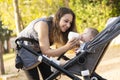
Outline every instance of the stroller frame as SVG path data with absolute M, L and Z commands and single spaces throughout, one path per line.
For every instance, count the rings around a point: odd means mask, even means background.
M 95 37 L 95 39 L 94 39 L 90 42 L 88 42 L 84 44 L 81 46 L 80 46 L 78 55 L 68 61 L 65 65 L 61 66 L 58 65 L 51 60 L 47 57 L 43 55 L 38 55 L 36 51 L 33 50 L 21 43 L 20 42 L 20 41 L 17 42 L 19 46 L 24 48 L 29 51 L 33 54 L 38 58 L 38 61 L 43 62 L 55 68 L 56 70 L 57 68 L 57 71 L 48 77 L 46 80 L 52 80 L 56 78 L 56 77 L 62 73 L 63 73 L 73 80 L 83 80 L 78 77 L 73 74 L 75 74 L 81 76 L 83 76 L 84 80 L 97 80 L 94 78 L 95 79 L 90 79 L 90 77 L 94 72 L 96 68 L 103 56 L 109 44 L 114 38 L 120 34 L 120 17 L 113 17 L 115 18 L 110 18 L 107 23 L 106 28 Z

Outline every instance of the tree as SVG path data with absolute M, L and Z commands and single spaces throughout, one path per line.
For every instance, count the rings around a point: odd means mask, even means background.
M 2 29 L 3 31 L 2 26 L 2 21 L 0 21 L 0 38 L 1 36 L 0 41 L 0 72 L 1 74 L 5 74 L 4 64 L 3 57 L 3 39 L 2 35 L 3 37 Z
M 14 13 L 15 17 L 15 21 L 16 25 L 17 35 L 19 34 L 21 30 L 22 30 L 20 26 L 21 26 L 20 21 L 21 23 L 20 18 L 19 9 L 18 4 L 18 0 L 13 0 Z
M 2 42 L 0 40 L 0 72 L 1 74 L 5 74 L 4 64 L 3 57 L 3 51 Z
M 0 0 L 0 8 L 1 12 L 0 10 L 1 19 L 4 25 L 9 27 L 8 28 L 8 29 L 13 30 L 14 34 L 11 35 L 16 36 L 15 34 L 18 32 L 15 32 L 19 30 L 16 30 L 16 24 L 20 26 L 21 30 L 26 27 L 29 23 L 30 22 L 35 19 L 38 18 L 43 17 L 41 16 L 46 16 L 53 15 L 59 7 L 64 6 L 65 6 L 64 1 L 66 0 Z M 19 23 L 15 22 L 17 18 L 18 21 L 19 19 Z M 18 14 L 16 14 L 17 12 L 15 11 L 18 11 Z M 15 13 L 15 15 L 12 14 Z M 14 17 L 17 16 L 19 17 Z
M 112 11 L 112 10 L 108 4 L 107 6 L 107 4 L 109 0 L 70 0 L 70 4 L 69 2 L 70 8 L 72 8 L 76 15 L 76 21 L 77 19 L 76 23 L 77 25 L 77 29 L 80 33 L 83 29 L 84 31 L 84 28 L 88 27 L 92 27 L 96 28 L 100 31 L 103 30 L 103 29 L 108 18 L 111 17 L 110 14 Z
M 11 36 L 12 30 L 10 30 L 4 27 L 3 30 L 3 35 L 4 33 L 3 37 L 4 41 L 3 39 L 4 43 L 6 40 L 6 46 L 4 46 L 4 51 L 5 53 L 9 53 L 10 49 L 9 51 L 10 48 L 9 44 L 9 40 Z
M 65 6 L 69 8 L 69 0 L 64 0 Z
M 3 29 L 2 25 L 3 27 L 2 21 L 0 21 L 0 70 L 1 74 L 5 74 L 4 64 L 3 57 L 3 53 L 5 52 L 4 49 L 4 41 L 6 40 L 8 43 L 10 36 L 11 38 L 11 35 L 12 31 L 4 27 Z M 9 48 L 8 47 L 10 46 L 7 46 L 7 50 L 5 51 L 10 51 L 8 50 Z

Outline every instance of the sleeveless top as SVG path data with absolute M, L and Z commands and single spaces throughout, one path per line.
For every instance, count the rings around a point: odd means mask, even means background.
M 34 20 L 22 31 L 21 31 L 16 40 L 22 38 L 24 38 L 24 40 L 22 40 L 24 45 L 28 46 L 33 50 L 37 52 L 38 52 L 38 56 L 40 54 L 42 54 L 41 49 L 40 51 L 39 43 L 33 42 L 35 41 L 26 41 L 25 38 L 38 41 L 38 33 L 34 30 L 34 26 L 37 22 L 42 21 L 46 22 L 48 24 L 48 28 L 50 33 L 50 28 L 51 20 L 44 18 L 40 18 L 35 20 Z M 19 63 L 17 62 L 22 62 L 20 64 L 23 66 L 19 68 L 21 68 L 25 70 L 33 69 L 35 67 L 42 62 L 38 61 L 38 57 L 34 56 L 31 51 L 29 51 L 24 48 L 19 48 L 19 46 L 16 46 L 16 50 L 17 54 L 16 59 L 16 65 L 19 66 Z M 48 34 L 49 37 L 49 32 Z M 27 42 L 27 44 L 25 43 Z
M 29 38 L 33 39 L 38 41 L 38 33 L 35 31 L 34 26 L 37 22 L 42 21 L 43 21 L 47 22 L 49 29 L 50 27 L 50 20 L 48 20 L 45 18 L 39 18 L 34 20 L 24 29 L 24 30 L 19 33 L 18 38 L 22 37 Z M 50 28 L 49 31 L 50 33 Z M 49 35 L 49 34 L 48 33 L 48 35 Z

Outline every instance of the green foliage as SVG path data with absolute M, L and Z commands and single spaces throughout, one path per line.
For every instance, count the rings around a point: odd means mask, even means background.
M 9 29 L 14 30 L 15 27 L 15 23 L 14 23 L 14 13 L 13 13 L 12 1 L 11 0 L 2 0 L 0 1 L 0 9 L 1 11 L 0 11 L 0 14 L 1 16 L 0 15 L 2 22 L 5 26 L 8 26 L 7 28 Z M 9 26 L 10 26 L 10 27 Z
M 54 14 L 59 7 L 64 6 L 63 1 L 64 0 L 19 0 L 18 3 L 19 3 L 18 7 L 19 5 L 19 10 L 23 23 L 24 26 L 26 27 L 29 23 L 30 22 L 34 19 L 47 16 Z M 13 32 L 17 33 L 16 32 L 15 20 L 14 15 L 13 0 L 0 0 L 0 8 L 1 12 L 0 10 L 0 15 L 3 25 L 7 26 L 8 29 L 13 30 Z
M 105 22 L 106 24 L 107 19 L 113 16 L 119 16 L 120 10 L 120 4 L 119 0 L 69 0 L 69 7 L 75 12 L 76 16 L 76 20 L 77 28 L 79 32 L 83 31 L 84 28 L 88 27 L 92 27 L 97 28 L 100 32 L 105 26 Z M 34 19 L 51 15 L 53 15 L 59 7 L 64 6 L 65 6 L 65 0 L 20 0 L 18 1 L 19 5 L 19 10 L 23 23 L 24 26 L 26 27 L 29 23 L 30 22 Z M 7 26 L 7 29 L 12 30 L 16 33 L 16 31 L 14 15 L 13 0 L 0 0 L 0 17 L 4 26 Z
M 120 1 L 118 0 L 111 0 L 108 4 L 108 6 L 109 4 L 112 9 L 112 11 L 110 15 L 113 16 L 119 16 L 120 12 Z
M 19 7 L 23 22 L 24 25 L 27 26 L 29 22 L 33 20 L 34 19 L 42 17 L 44 17 L 54 14 L 59 7 L 62 6 L 62 2 L 61 4 L 60 0 L 22 0 L 20 1 L 19 2 Z
M 0 38 L 1 36 L 0 41 L 4 42 L 4 40 L 8 40 L 10 36 L 10 35 L 12 32 L 12 31 L 4 27 L 3 29 L 2 25 L 3 27 L 2 21 L 0 21 Z
M 106 0 L 102 0 L 100 3 L 100 1 L 90 0 L 71 0 L 69 4 L 72 9 L 73 9 L 76 14 L 77 20 L 76 24 L 77 24 L 78 31 L 81 32 L 84 28 L 88 27 L 92 27 L 96 28 L 100 31 L 104 28 L 106 21 L 110 16 L 110 13 L 113 11 L 107 6 L 106 5 Z

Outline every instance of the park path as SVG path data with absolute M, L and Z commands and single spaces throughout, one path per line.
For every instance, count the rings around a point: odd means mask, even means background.
M 98 66 L 96 70 L 97 73 L 105 78 L 109 80 L 120 80 L 120 46 L 116 47 L 112 48 L 114 47 L 110 48 L 108 48 L 108 49 L 102 60 Z M 8 80 L 28 80 L 25 75 L 23 71 L 21 71 L 18 73 L 16 68 L 14 66 L 15 62 L 14 64 L 14 58 L 13 58 L 9 60 L 8 60 L 4 63 L 5 67 L 5 70 L 6 74 L 17 74 L 16 77 L 14 77 Z M 67 77 L 68 76 L 62 75 L 60 79 L 61 80 L 72 80 Z M 68 56 L 73 56 L 73 54 L 69 54 Z

